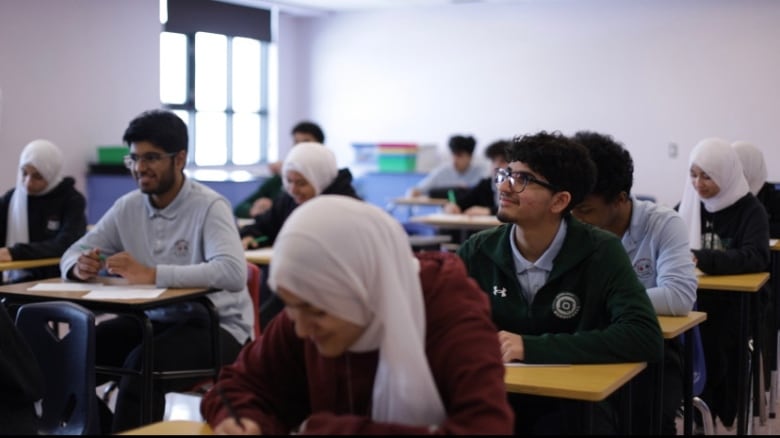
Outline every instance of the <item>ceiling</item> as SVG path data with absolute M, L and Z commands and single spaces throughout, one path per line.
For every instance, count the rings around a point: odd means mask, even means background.
M 299 13 L 312 12 L 316 13 L 358 11 L 382 9 L 440 6 L 476 3 L 516 3 L 528 0 L 221 0 L 230 2 L 265 7 L 277 6 L 282 10 Z

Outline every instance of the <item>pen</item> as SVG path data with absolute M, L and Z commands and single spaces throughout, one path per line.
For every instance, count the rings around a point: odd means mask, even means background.
M 448 199 L 450 203 L 457 204 L 455 194 L 453 190 L 451 189 L 447 191 L 448 195 Z
M 268 240 L 268 237 L 266 236 L 260 236 L 252 240 L 256 243 L 260 243 L 264 242 Z
M 244 428 L 237 413 L 233 407 L 230 401 L 225 394 L 221 385 L 217 385 L 216 388 L 220 397 L 222 403 L 225 407 L 230 415 L 241 429 L 243 430 Z
M 91 251 L 94 249 L 85 245 L 80 245 L 80 249 L 86 251 Z M 106 259 L 106 255 L 102 253 L 101 253 L 98 255 L 100 260 L 104 260 Z

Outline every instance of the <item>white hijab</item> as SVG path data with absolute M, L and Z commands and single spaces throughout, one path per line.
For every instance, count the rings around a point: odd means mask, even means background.
M 762 151 L 754 145 L 746 141 L 737 141 L 732 143 L 732 147 L 736 150 L 742 165 L 745 177 L 747 179 L 750 191 L 753 195 L 757 195 L 766 181 L 768 176 L 766 165 Z
M 62 172 L 63 155 L 59 148 L 49 141 L 40 139 L 33 141 L 26 145 L 21 154 L 19 162 L 19 167 L 15 189 L 12 195 L 8 212 L 6 236 L 6 247 L 10 247 L 17 243 L 29 243 L 27 199 L 29 195 L 24 184 L 22 172 L 22 166 L 29 165 L 34 166 L 47 182 L 46 188 L 40 193 L 31 196 L 41 196 L 56 188 L 63 179 Z
M 693 187 L 692 180 L 689 172 L 680 205 L 679 212 L 688 226 L 691 249 L 701 249 L 701 239 L 700 202 L 708 212 L 716 212 L 732 205 L 749 192 L 748 184 L 743 173 L 742 166 L 735 150 L 727 141 L 717 138 L 707 138 L 699 142 L 691 152 L 689 162 L 689 169 L 695 164 L 703 170 L 717 185 L 720 189 L 719 194 L 707 199 L 702 199 Z
M 315 189 L 315 196 L 319 195 L 326 188 L 335 180 L 338 174 L 338 168 L 336 158 L 332 151 L 320 143 L 314 142 L 297 143 L 290 151 L 284 161 L 281 174 L 284 187 L 289 193 L 289 185 L 286 176 L 287 172 L 291 170 L 299 172 Z
M 274 261 L 270 266 L 269 285 L 274 291 L 283 286 L 305 301 L 337 317 L 365 327 L 365 332 L 348 350 L 355 352 L 379 350 L 379 361 L 373 388 L 372 420 L 412 425 L 439 425 L 445 418 L 444 406 L 435 384 L 425 353 L 425 310 L 419 275 L 419 263 L 413 255 L 406 233 L 398 221 L 376 206 L 344 196 L 323 194 L 298 207 L 286 220 L 274 244 Z

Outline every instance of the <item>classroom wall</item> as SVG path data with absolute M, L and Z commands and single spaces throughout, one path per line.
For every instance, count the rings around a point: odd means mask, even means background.
M 495 139 L 545 129 L 570 133 L 583 128 L 611 133 L 631 150 L 637 164 L 635 192 L 655 195 L 662 203 L 673 204 L 679 199 L 687 169 L 687 155 L 698 140 L 710 136 L 751 140 L 765 151 L 772 179 L 780 180 L 780 148 L 775 144 L 780 124 L 776 103 L 780 98 L 780 2 L 770 0 L 531 0 L 517 4 L 474 4 L 300 16 L 281 13 L 279 19 L 278 117 L 274 122 L 282 157 L 289 147 L 289 130 L 300 118 L 312 118 L 324 127 L 328 146 L 336 150 L 342 166 L 352 163 L 352 141 L 409 141 L 437 144 L 443 157 L 447 138 L 453 133 L 474 134 L 481 148 Z M 76 177 L 83 190 L 88 161 L 95 161 L 97 145 L 118 143 L 128 121 L 143 110 L 159 106 L 158 0 L 0 0 L 0 147 L 6 159 L 0 161 L 0 190 L 14 185 L 19 151 L 33 138 L 48 137 L 67 150 L 66 172 Z M 669 143 L 678 144 L 678 157 L 668 157 Z
M 84 191 L 88 163 L 97 160 L 97 145 L 121 144 L 121 136 L 128 122 L 141 111 L 159 106 L 159 0 L 0 0 L 0 148 L 4 157 L 0 162 L 0 188 L 3 192 L 15 184 L 19 154 L 27 143 L 37 138 L 47 138 L 66 150 L 64 169 L 66 174 L 76 177 L 78 189 Z
M 452 6 L 335 14 L 306 20 L 311 29 L 310 45 L 301 47 L 309 53 L 310 67 L 311 112 L 329 134 L 328 145 L 338 150 L 340 163 L 351 161 L 351 141 L 412 141 L 437 143 L 442 152 L 451 133 L 474 134 L 481 148 L 496 139 L 541 130 L 559 130 L 568 134 L 584 128 L 609 133 L 626 144 L 635 159 L 635 192 L 655 195 L 660 202 L 673 206 L 679 200 L 685 180 L 689 152 L 699 139 L 712 136 L 751 140 L 765 151 L 771 179 L 780 180 L 780 111 L 780 2 L 769 0 L 663 0 L 641 1 L 611 0 L 547 0 L 508 4 L 463 4 Z M 668 156 L 669 143 L 677 144 L 678 156 Z

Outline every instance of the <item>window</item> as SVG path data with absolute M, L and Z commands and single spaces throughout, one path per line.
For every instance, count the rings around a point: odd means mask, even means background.
M 161 0 L 161 22 L 165 25 L 160 37 L 160 97 L 162 106 L 174 111 L 187 123 L 190 133 L 189 162 L 198 167 L 221 166 L 247 166 L 267 161 L 269 138 L 268 91 L 270 39 L 270 16 L 267 11 L 207 0 Z M 244 30 L 236 17 L 246 20 L 252 18 Z

